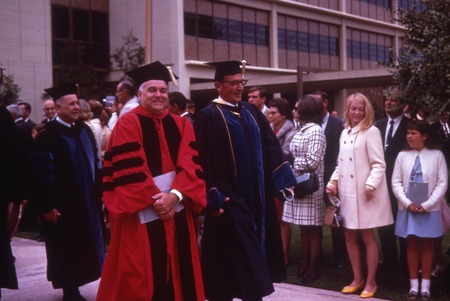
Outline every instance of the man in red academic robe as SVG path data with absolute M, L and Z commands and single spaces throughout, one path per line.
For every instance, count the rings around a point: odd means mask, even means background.
M 161 62 L 155 62 L 126 73 L 140 85 L 138 93 L 140 105 L 119 119 L 115 126 L 106 151 L 104 165 L 104 202 L 110 214 L 111 224 L 111 240 L 97 298 L 101 301 L 147 300 L 165 300 L 205 301 L 193 216 L 193 212 L 200 213 L 206 204 L 205 185 L 201 178 L 202 170 L 198 164 L 197 153 L 193 128 L 190 121 L 168 112 L 168 82 L 174 77 Z M 143 215 L 148 217 L 145 221 Z

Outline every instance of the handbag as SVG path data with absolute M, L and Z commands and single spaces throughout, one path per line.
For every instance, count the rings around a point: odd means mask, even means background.
M 318 191 L 319 185 L 319 181 L 317 175 L 313 172 L 306 172 L 301 175 L 296 177 L 297 184 L 294 188 L 294 196 L 296 199 L 300 199 L 313 193 L 317 191 Z
M 334 196 L 329 196 L 330 202 L 334 203 L 333 204 L 326 207 L 326 209 L 324 217 L 324 225 L 334 228 L 342 227 L 343 225 L 343 220 L 341 215 L 340 214 L 340 202 L 338 198 Z

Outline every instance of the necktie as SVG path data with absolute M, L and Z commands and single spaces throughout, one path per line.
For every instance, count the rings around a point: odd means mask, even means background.
M 393 133 L 394 124 L 394 120 L 391 120 L 390 123 L 390 125 L 388 133 L 386 140 L 386 147 L 389 146 L 390 143 L 392 139 Z
M 421 167 L 420 158 L 418 154 L 415 159 L 415 163 L 411 172 L 410 181 L 417 182 L 423 182 L 423 177 Z

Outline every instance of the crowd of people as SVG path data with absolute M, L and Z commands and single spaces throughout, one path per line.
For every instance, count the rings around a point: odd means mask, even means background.
M 200 110 L 180 92 L 169 92 L 169 83 L 177 84 L 178 77 L 170 69 L 157 61 L 127 72 L 127 79 L 118 83 L 115 97 L 108 97 L 103 101 L 79 98 L 79 86 L 71 83 L 44 89 L 48 97 L 43 103 L 44 120 L 37 124 L 28 118 L 32 107 L 26 102 L 0 107 L 1 163 L 1 183 L 6 184 L 0 192 L 0 288 L 18 289 L 10 238 L 15 229 L 8 229 L 8 212 L 22 206 L 23 216 L 19 230 L 36 229 L 47 250 L 47 277 L 55 289 L 62 289 L 64 301 L 85 301 L 78 288 L 101 277 L 97 297 L 98 301 L 149 300 L 191 300 L 230 301 L 237 298 L 247 301 L 260 301 L 275 290 L 272 283 L 286 281 L 292 237 L 291 225 L 299 225 L 301 247 L 296 251 L 301 259 L 293 277 L 302 285 L 319 279 L 325 209 L 338 197 L 343 226 L 330 228 L 335 268 L 340 269 L 350 263 L 353 278 L 340 291 L 344 294 L 359 293 L 361 298 L 372 298 L 378 290 L 376 276 L 381 261 L 383 270 L 407 272 L 410 280 L 409 299 L 430 299 L 430 277 L 443 274 L 442 238 L 445 233 L 442 212 L 447 209 L 449 141 L 448 113 L 444 112 L 435 124 L 407 117 L 400 97 L 393 95 L 386 97 L 384 105 L 386 118 L 376 121 L 372 102 L 362 93 L 354 93 L 346 98 L 342 119 L 329 112 L 331 102 L 326 92 L 316 91 L 304 95 L 294 103 L 279 97 L 272 99 L 266 88 L 254 86 L 247 90 L 248 101 L 243 101 L 246 61 L 207 62 L 214 70 L 214 85 L 218 96 Z M 298 198 L 294 193 L 297 177 L 313 172 L 318 179 L 316 192 Z

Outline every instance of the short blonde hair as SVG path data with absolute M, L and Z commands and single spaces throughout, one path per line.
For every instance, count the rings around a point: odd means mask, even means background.
M 373 107 L 371 103 L 367 97 L 361 93 L 354 93 L 347 97 L 344 109 L 344 113 L 345 125 L 347 127 L 351 127 L 350 113 L 349 113 L 351 101 L 355 101 L 361 104 L 364 104 L 365 108 L 364 113 L 365 111 L 365 116 L 363 120 L 359 124 L 359 130 L 363 130 L 367 129 L 373 125 L 374 121 L 374 112 Z

